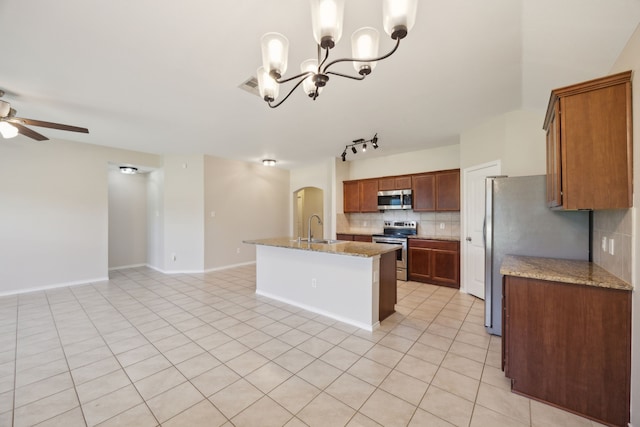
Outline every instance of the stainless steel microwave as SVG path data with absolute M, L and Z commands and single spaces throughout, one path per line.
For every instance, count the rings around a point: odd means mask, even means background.
M 406 189 L 400 190 L 378 191 L 378 210 L 404 209 L 412 209 L 412 189 Z

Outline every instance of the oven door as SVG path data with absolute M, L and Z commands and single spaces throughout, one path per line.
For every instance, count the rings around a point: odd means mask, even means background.
M 407 267 L 407 238 L 400 238 L 380 236 L 373 236 L 371 240 L 375 243 L 382 243 L 398 245 L 402 245 L 402 250 L 396 250 L 396 260 L 397 268 L 406 269 Z

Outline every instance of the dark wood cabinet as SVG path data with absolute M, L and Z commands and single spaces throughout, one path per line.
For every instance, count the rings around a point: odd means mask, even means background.
M 378 182 L 378 191 L 395 190 L 399 190 L 408 189 L 412 188 L 412 178 L 409 174 L 404 176 L 387 177 L 380 178 Z
M 618 426 L 626 426 L 629 421 L 631 345 L 631 292 L 628 291 L 510 276 L 505 276 L 503 290 L 503 366 L 506 376 L 511 379 L 513 391 L 583 415 L 602 423 Z
M 355 213 L 360 211 L 360 189 L 358 181 L 345 181 L 343 184 L 343 203 L 344 201 L 343 210 L 344 213 Z
M 410 238 L 408 246 L 408 260 L 409 280 L 435 284 L 459 289 L 460 283 L 459 277 L 460 273 L 460 259 L 459 242 L 455 241 L 446 241 L 426 239 Z
M 550 207 L 568 209 L 604 209 L 627 208 L 632 207 L 632 122 L 631 99 L 631 71 L 610 76 L 558 89 L 552 91 L 544 123 L 547 149 L 547 200 Z
M 343 233 L 337 233 L 336 235 L 336 239 L 339 240 L 351 241 L 368 242 L 372 242 L 372 236 L 370 235 L 353 234 Z
M 378 212 L 377 203 L 378 181 L 377 179 L 369 179 L 371 180 L 348 181 L 343 181 L 343 212 L 346 213 L 373 212 Z
M 413 192 L 413 210 L 418 212 L 427 211 L 460 211 L 460 169 L 456 169 L 416 175 L 412 176 Z
M 378 179 L 372 179 L 370 180 L 364 180 L 359 182 L 360 191 L 360 212 L 378 212 L 378 202 L 377 198 L 378 188 Z

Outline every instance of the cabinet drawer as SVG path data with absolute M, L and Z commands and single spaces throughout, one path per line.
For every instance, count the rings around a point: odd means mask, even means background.
M 438 240 L 418 239 L 412 238 L 414 239 L 409 239 L 409 247 L 437 249 L 454 251 L 458 250 L 458 241 L 442 241 Z

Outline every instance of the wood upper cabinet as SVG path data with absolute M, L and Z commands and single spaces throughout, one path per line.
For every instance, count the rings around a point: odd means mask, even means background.
M 544 124 L 547 137 L 547 198 L 549 206 L 566 209 L 604 209 L 627 208 L 632 207 L 632 144 L 631 71 L 630 71 L 558 89 L 552 91 Z
M 408 189 L 412 188 L 412 178 L 409 174 L 405 176 L 388 177 L 380 178 L 378 181 L 378 191 L 395 190 L 399 190 Z
M 628 291 L 510 276 L 505 276 L 503 291 L 503 368 L 507 377 L 511 379 L 513 391 L 583 415 L 608 425 L 626 426 L 629 421 L 630 398 L 631 334 L 631 292 Z
M 378 212 L 378 201 L 377 197 L 378 189 L 378 179 L 372 179 L 370 180 L 365 180 L 359 181 L 360 212 Z
M 353 213 L 360 212 L 360 189 L 358 181 L 345 181 L 343 184 L 343 213 Z
M 460 169 L 456 169 L 417 175 L 412 176 L 413 190 L 413 210 L 418 212 L 425 211 L 460 211 Z
M 459 273 L 460 269 L 459 264 L 460 255 L 459 248 L 459 242 L 455 241 L 445 241 L 425 239 L 411 238 L 408 243 L 408 269 L 409 279 L 411 280 L 435 284 L 456 288 L 460 287 Z
M 346 213 L 371 212 L 378 212 L 377 203 L 378 181 L 377 179 L 369 179 L 371 180 L 349 181 L 343 182 L 343 212 Z

